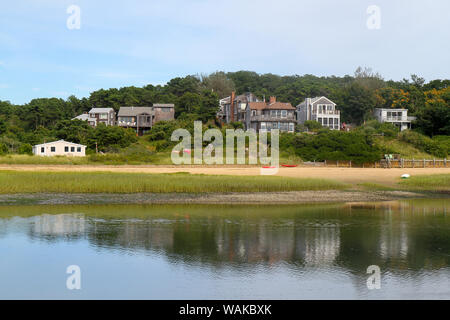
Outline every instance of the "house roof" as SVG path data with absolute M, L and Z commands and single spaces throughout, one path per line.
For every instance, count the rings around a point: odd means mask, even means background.
M 152 107 L 156 107 L 169 108 L 174 108 L 174 104 L 167 104 L 157 103 L 152 105 L 154 106 Z
M 274 102 L 275 103 L 259 102 L 249 102 L 248 104 L 251 110 L 261 110 L 265 109 L 276 110 L 297 110 L 290 103 Z
M 406 108 L 375 108 L 374 110 L 390 111 L 406 111 L 404 110 L 409 111 Z
M 119 110 L 118 116 L 120 117 L 123 116 L 137 116 L 137 115 L 146 113 L 147 114 L 153 114 L 153 107 L 138 107 L 132 106 L 130 107 L 121 107 Z
M 248 102 L 250 102 L 247 100 L 252 100 L 259 101 L 255 94 L 251 93 L 252 92 L 247 92 L 240 95 L 235 96 L 235 101 Z M 220 103 L 223 104 L 227 104 L 231 103 L 231 96 L 227 96 L 222 99 L 220 99 Z
M 79 119 L 77 120 L 87 121 L 89 119 L 89 115 L 85 113 L 80 115 L 79 115 L 74 118 L 72 118 L 72 120 Z
M 311 103 L 313 104 L 318 102 L 322 99 L 326 100 L 331 103 L 334 104 L 335 104 L 334 102 L 327 98 L 323 96 L 319 96 L 321 97 L 317 97 L 311 98 Z
M 107 113 L 111 111 L 115 111 L 114 110 L 113 108 L 93 108 L 88 112 L 91 113 Z
M 85 145 L 79 144 L 74 143 L 66 141 L 62 139 L 61 140 L 49 142 L 41 144 L 35 145 L 35 147 L 37 146 L 41 146 L 57 143 L 63 143 L 76 146 L 81 146 L 86 147 Z

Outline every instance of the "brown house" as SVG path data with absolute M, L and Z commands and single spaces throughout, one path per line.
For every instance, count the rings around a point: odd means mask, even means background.
M 256 102 L 260 101 L 254 94 L 249 92 L 236 96 L 234 91 L 231 96 L 224 98 L 220 100 L 220 110 L 218 114 L 218 118 L 222 120 L 223 122 L 228 123 L 233 122 L 244 121 L 245 117 L 247 103 L 252 102 Z
M 118 125 L 122 127 L 128 128 L 132 128 L 136 131 L 138 135 L 142 135 L 149 131 L 154 124 L 154 123 L 165 120 L 174 120 L 174 104 L 155 104 L 150 107 L 137 107 L 133 106 L 129 107 L 121 107 L 118 114 Z
M 270 97 L 269 102 L 247 102 L 245 118 L 246 129 L 254 129 L 257 133 L 261 130 L 266 131 L 270 131 L 273 129 L 278 129 L 282 132 L 294 132 L 295 130 L 296 119 L 295 108 L 289 103 L 285 103 L 276 101 L 276 97 Z
M 92 108 L 89 112 L 87 121 L 91 126 L 96 127 L 99 123 L 103 123 L 106 125 L 114 126 L 116 121 L 116 114 L 113 108 Z

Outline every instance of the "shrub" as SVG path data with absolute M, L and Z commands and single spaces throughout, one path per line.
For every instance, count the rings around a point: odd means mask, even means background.
M 19 148 L 18 151 L 19 154 L 27 154 L 31 155 L 32 153 L 32 148 L 31 144 L 26 143 L 22 143 Z
M 303 159 L 309 161 L 340 160 L 350 160 L 356 163 L 361 163 L 377 161 L 381 159 L 382 154 L 382 150 L 375 146 L 370 136 L 365 135 L 359 132 L 346 132 L 326 130 L 320 130 L 317 135 L 302 134 L 298 134 L 294 137 L 293 142 L 295 153 Z
M 435 156 L 445 158 L 448 154 L 448 149 L 445 148 L 445 143 L 440 144 L 439 140 L 434 140 L 426 136 L 414 131 L 407 130 L 402 132 L 399 136 L 401 140 L 411 144 L 418 149 L 424 152 L 431 154 Z
M 9 150 L 6 144 L 2 142 L 0 142 L 0 155 L 4 155 L 8 153 Z

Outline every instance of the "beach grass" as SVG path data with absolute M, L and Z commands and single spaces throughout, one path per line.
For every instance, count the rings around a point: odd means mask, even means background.
M 418 190 L 440 192 L 450 192 L 450 174 L 438 174 L 436 175 L 426 175 L 412 176 L 411 178 L 402 180 L 399 183 L 400 186 L 405 187 L 409 189 Z
M 0 171 L 0 194 L 32 193 L 157 193 L 216 193 L 239 192 L 276 192 L 318 190 L 338 190 L 348 188 L 346 184 L 336 181 L 321 179 L 280 177 L 276 176 L 242 176 L 177 174 L 114 173 L 108 172 L 34 172 L 12 171 Z
M 366 183 L 361 183 L 356 185 L 359 186 L 366 190 L 371 191 L 391 191 L 398 190 L 398 188 L 395 188 L 377 183 L 368 182 Z

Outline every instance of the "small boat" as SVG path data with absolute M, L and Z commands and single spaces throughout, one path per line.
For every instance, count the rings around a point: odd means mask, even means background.
M 274 169 L 277 167 L 273 166 L 264 166 L 261 168 L 268 169 Z
M 293 165 L 285 164 L 280 165 L 283 167 L 296 167 L 299 165 Z

